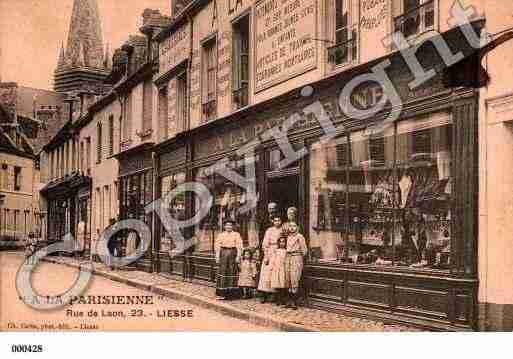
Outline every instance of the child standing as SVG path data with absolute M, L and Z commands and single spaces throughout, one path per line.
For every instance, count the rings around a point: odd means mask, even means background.
M 298 231 L 298 225 L 294 222 L 289 222 L 288 234 L 286 247 L 287 249 L 286 269 L 290 295 L 289 304 L 288 302 L 287 307 L 297 310 L 299 289 L 299 286 L 303 270 L 303 266 L 304 258 L 307 254 L 308 249 L 307 248 L 305 238 Z
M 277 298 L 276 299 L 276 304 L 280 306 L 287 304 L 287 290 L 288 292 L 287 283 L 287 270 L 286 266 L 287 254 L 287 239 L 285 236 L 281 236 L 278 241 L 278 247 L 275 251 L 271 259 L 272 274 L 271 275 L 271 287 L 275 290 Z
M 242 259 L 240 265 L 240 270 L 239 275 L 238 286 L 242 289 L 243 299 L 250 299 L 252 290 L 256 287 L 256 280 L 257 270 L 256 263 L 252 259 L 252 254 L 251 249 L 247 248 L 243 250 Z

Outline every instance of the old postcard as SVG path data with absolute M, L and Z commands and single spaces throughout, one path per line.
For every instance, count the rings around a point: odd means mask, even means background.
M 210 331 L 455 332 L 513 331 L 513 76 L 513 1 L 489 0 L 0 0 L 0 331 L 9 332 Z M 14 346 L 13 352 L 37 351 L 37 347 Z

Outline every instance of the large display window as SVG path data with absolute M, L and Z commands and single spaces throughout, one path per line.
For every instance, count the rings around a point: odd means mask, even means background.
M 451 215 L 451 172 L 452 122 L 449 114 L 441 113 L 420 118 L 404 120 L 392 125 L 378 134 L 363 130 L 351 132 L 324 145 L 315 145 L 311 147 L 310 168 L 310 244 L 313 261 L 346 263 L 358 265 L 395 266 L 414 268 L 446 270 L 450 269 Z
M 235 230 L 239 232 L 243 239 L 243 243 L 245 247 L 257 247 L 259 243 L 258 234 L 258 228 L 257 209 L 256 207 L 248 211 L 242 211 L 242 207 L 246 204 L 247 199 L 247 195 L 244 189 L 227 179 L 221 175 L 213 173 L 208 167 L 203 167 L 196 170 L 195 175 L 195 181 L 204 184 L 210 191 L 213 197 L 213 204 L 208 215 L 195 227 L 195 236 L 197 243 L 195 247 L 195 253 L 213 254 L 214 250 L 214 241 L 223 229 L 223 223 L 229 219 L 236 222 Z M 230 161 L 231 169 L 244 176 L 245 165 L 244 160 Z M 202 205 L 197 197 L 194 202 L 195 208 Z
M 185 193 L 179 193 L 170 201 L 164 201 L 165 210 L 169 212 L 170 216 L 175 219 L 182 221 L 186 219 L 186 197 Z M 186 182 L 186 172 L 177 172 L 163 177 L 161 178 L 160 191 L 164 200 L 166 195 L 182 184 Z M 167 232 L 163 225 L 161 225 L 160 235 L 161 234 L 159 250 L 163 252 L 169 252 L 175 249 L 176 247 L 171 237 L 170 233 Z
M 122 219 L 139 219 L 149 225 L 151 224 L 151 213 L 146 213 L 145 209 L 146 205 L 150 204 L 153 198 L 153 187 L 152 170 L 148 171 L 144 171 L 134 174 L 128 176 L 122 177 L 120 181 L 121 185 L 120 194 L 120 212 Z

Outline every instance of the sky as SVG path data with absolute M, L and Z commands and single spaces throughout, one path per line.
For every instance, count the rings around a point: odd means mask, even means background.
M 0 0 L 0 76 L 3 81 L 11 81 L 16 82 L 20 85 L 45 89 L 53 89 L 53 72 L 56 66 L 61 43 L 66 43 L 72 9 L 73 0 Z M 118 47 L 128 38 L 129 34 L 136 34 L 142 22 L 141 14 L 145 8 L 159 9 L 165 15 L 169 15 L 171 0 L 97 0 L 100 11 L 104 42 L 110 44 L 111 54 L 113 49 Z

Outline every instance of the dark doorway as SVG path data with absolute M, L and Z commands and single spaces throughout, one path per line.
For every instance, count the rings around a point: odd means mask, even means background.
M 279 213 L 285 221 L 286 219 L 286 210 L 290 207 L 297 207 L 301 212 L 299 205 L 299 179 L 298 175 L 286 175 L 288 176 L 283 176 L 268 178 L 268 203 L 273 202 L 278 203 Z

